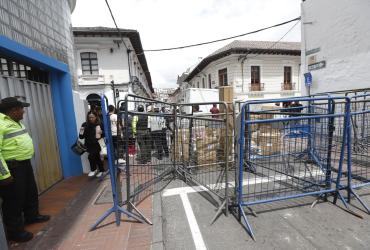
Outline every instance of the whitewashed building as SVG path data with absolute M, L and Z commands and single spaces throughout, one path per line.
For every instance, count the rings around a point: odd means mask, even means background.
M 177 90 L 172 97 L 173 101 L 179 103 L 184 103 L 185 99 L 185 95 L 186 89 L 190 88 L 191 87 L 189 83 L 187 82 L 185 82 L 185 80 L 189 75 L 189 74 L 191 71 L 190 67 L 186 72 L 182 73 L 182 75 L 177 77 L 177 83 L 178 87 Z
M 312 83 L 311 87 L 302 87 L 302 95 L 334 91 L 338 91 L 356 89 L 369 88 L 370 70 L 369 71 L 370 57 L 370 24 L 369 20 L 370 6 L 370 1 L 365 1 L 307 0 L 301 3 L 302 29 L 302 73 L 306 73 L 310 72 L 312 76 Z
M 234 86 L 234 99 L 239 100 L 269 98 L 287 97 L 300 95 L 300 53 L 301 55 L 300 43 L 296 42 L 285 42 L 251 41 L 242 41 L 236 40 L 211 54 L 202 60 L 187 76 L 183 81 L 188 83 L 188 87 L 195 88 L 217 88 L 220 86 Z
M 174 93 L 176 89 L 172 88 L 157 88 L 155 89 L 154 90 L 154 96 L 156 100 L 164 102 L 169 102 L 171 101 L 170 96 Z
M 139 33 L 135 30 L 120 29 L 119 31 L 113 28 L 99 27 L 74 27 L 73 32 L 75 47 L 75 55 L 78 81 L 75 87 L 83 98 L 90 104 L 95 103 L 99 100 L 99 95 L 103 94 L 107 97 L 109 104 L 123 100 L 127 93 L 133 94 L 145 97 L 152 97 L 153 92 L 151 77 L 141 42 Z M 124 39 L 122 44 L 121 35 Z

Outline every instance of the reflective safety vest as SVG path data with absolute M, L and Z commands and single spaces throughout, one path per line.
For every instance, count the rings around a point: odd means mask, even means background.
M 10 177 L 10 173 L 6 161 L 13 160 L 19 160 L 17 161 L 27 160 L 32 158 L 34 153 L 34 148 L 33 144 L 32 139 L 25 128 L 23 124 L 14 121 L 10 117 L 0 113 L 0 180 L 2 180 Z

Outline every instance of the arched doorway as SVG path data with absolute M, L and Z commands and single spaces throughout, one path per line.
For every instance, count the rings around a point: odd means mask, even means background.
M 86 98 L 87 101 L 91 108 L 92 105 L 97 106 L 101 106 L 101 99 L 100 95 L 93 93 L 94 94 L 89 94 Z

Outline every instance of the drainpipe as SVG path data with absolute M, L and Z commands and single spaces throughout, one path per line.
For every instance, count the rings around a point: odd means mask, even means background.
M 127 48 L 127 53 L 128 57 L 127 61 L 128 59 L 128 68 L 129 78 L 129 82 L 133 81 L 131 79 L 131 72 L 130 57 L 130 53 L 133 51 Z
M 247 60 L 247 53 L 246 55 L 242 56 L 241 55 L 238 59 L 239 62 L 240 60 L 241 66 L 242 82 L 242 93 L 244 93 L 244 61 Z

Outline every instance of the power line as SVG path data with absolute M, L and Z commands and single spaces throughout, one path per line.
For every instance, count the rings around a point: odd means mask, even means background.
M 215 40 L 211 41 L 194 44 L 176 47 L 169 48 L 155 49 L 144 50 L 144 52 L 151 52 L 166 51 L 173 50 L 182 49 L 199 46 L 210 44 L 214 43 L 228 40 L 244 36 L 257 33 L 262 31 L 277 27 L 296 21 L 298 21 L 302 18 L 300 17 L 299 17 L 280 23 L 266 27 L 256 30 L 242 34 L 229 37 Z
M 127 50 L 129 50 L 125 42 L 124 41 L 123 36 L 117 24 L 111 9 L 109 4 L 108 1 L 109 0 L 105 0 L 107 6 L 109 10 L 111 16 L 116 28 L 119 35 L 121 39 L 121 41 L 124 45 Z
M 276 44 L 278 44 L 287 34 L 291 32 L 291 30 L 301 21 L 299 20 L 283 35 L 283 36 L 269 47 L 268 50 L 274 48 Z M 250 59 L 255 58 L 261 55 L 262 54 L 258 54 L 256 55 L 247 59 Z

